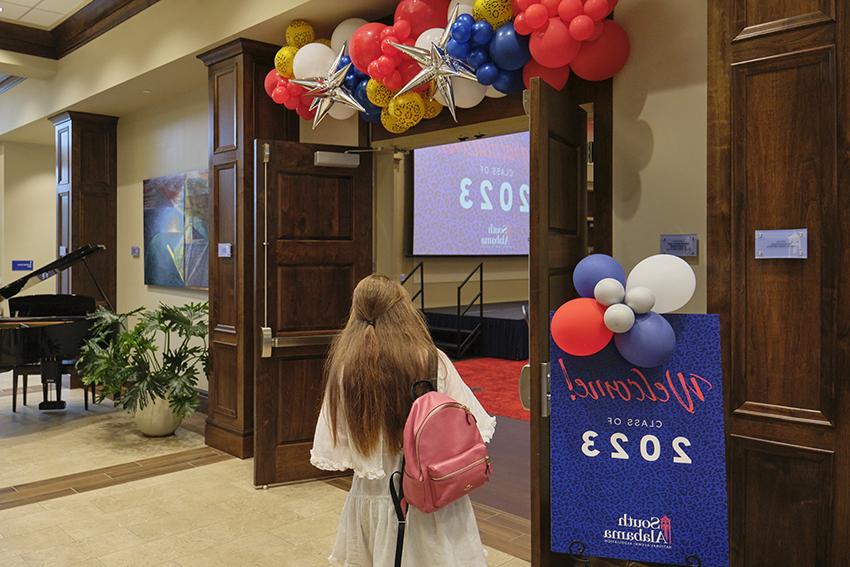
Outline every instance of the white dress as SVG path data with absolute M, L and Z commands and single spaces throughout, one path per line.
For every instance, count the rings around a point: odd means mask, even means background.
M 393 567 L 394 563 L 397 529 L 397 520 L 389 492 L 389 475 L 400 469 L 402 455 L 377 450 L 371 455 L 361 455 L 349 446 L 347 431 L 340 429 L 336 447 L 332 440 L 327 409 L 323 404 L 317 425 L 310 462 L 319 469 L 333 471 L 354 470 L 354 478 L 341 515 L 335 545 L 329 561 L 333 564 L 349 567 Z M 404 543 L 402 567 L 486 567 L 486 560 L 470 498 L 466 496 L 429 515 L 409 507 Z M 476 418 L 483 440 L 489 442 L 495 430 L 495 418 L 488 415 L 444 353 L 439 352 L 438 389 L 468 407 Z

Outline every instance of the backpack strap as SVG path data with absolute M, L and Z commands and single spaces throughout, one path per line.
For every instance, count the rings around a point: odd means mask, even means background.
M 402 464 L 401 471 L 395 471 L 390 477 L 390 492 L 397 518 L 398 523 L 397 528 L 397 537 L 395 559 L 394 563 L 395 567 L 401 567 L 404 539 L 406 524 L 406 518 L 403 487 L 403 481 L 404 461 L 402 458 Z M 396 487 L 395 477 L 398 477 L 398 487 Z

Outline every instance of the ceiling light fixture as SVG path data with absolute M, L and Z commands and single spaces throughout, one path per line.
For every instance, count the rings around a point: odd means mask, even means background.
M 148 89 L 145 89 L 141 91 L 143 92 L 141 93 L 146 94 L 151 94 L 152 92 L 152 91 Z

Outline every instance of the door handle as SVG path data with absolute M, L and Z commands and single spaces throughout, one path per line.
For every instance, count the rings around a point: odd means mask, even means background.
M 551 404 L 550 381 L 550 364 L 547 362 L 540 364 L 541 384 L 543 394 L 543 398 L 541 402 L 541 416 L 545 418 L 550 416 Z M 531 410 L 531 365 L 525 365 L 521 370 L 518 387 L 520 400 L 522 407 L 526 410 Z
M 331 333 L 318 335 L 280 336 L 273 336 L 271 327 L 261 327 L 261 358 L 270 358 L 274 348 L 285 348 L 328 345 L 332 343 L 339 333 Z

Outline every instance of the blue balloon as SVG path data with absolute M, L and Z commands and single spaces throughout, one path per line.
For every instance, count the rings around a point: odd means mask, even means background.
M 615 335 L 615 344 L 621 355 L 630 363 L 638 367 L 647 368 L 652 368 L 662 365 L 668 361 L 674 353 L 676 345 L 676 337 L 673 328 L 665 318 L 654 312 L 638 315 L 632 329 L 625 333 Z
M 484 49 L 480 48 L 475 48 L 470 51 L 467 57 L 466 62 L 474 69 L 476 69 L 490 61 L 488 52 Z
M 492 25 L 487 20 L 480 20 L 475 22 L 472 28 L 472 36 L 471 40 L 475 45 L 484 46 L 488 45 L 493 37 L 494 33 Z
M 510 22 L 503 25 L 497 29 L 489 45 L 490 55 L 491 59 L 502 69 L 508 71 L 513 71 L 521 69 L 531 58 L 529 47 L 529 37 L 517 34 L 512 23 Z
M 471 38 L 473 31 L 473 25 L 465 21 L 458 19 L 452 24 L 451 31 L 452 38 L 456 41 L 462 43 L 467 43 Z
M 500 92 L 507 94 L 514 94 L 522 91 L 524 87 L 521 71 L 500 71 L 498 76 L 493 83 L 493 87 Z
M 603 279 L 608 278 L 612 278 L 618 280 L 625 288 L 626 282 L 626 275 L 622 266 L 613 257 L 603 254 L 592 254 L 581 260 L 576 266 L 573 272 L 573 281 L 576 290 L 581 297 L 594 298 L 594 289 L 597 283 Z
M 345 88 L 352 92 L 354 91 L 361 81 L 360 77 L 356 73 L 350 72 L 345 76 L 344 84 Z
M 367 95 L 367 91 L 368 79 L 362 79 L 356 87 L 353 92 L 354 97 L 363 107 L 368 109 L 368 105 L 372 104 L 369 100 Z
M 446 45 L 446 51 L 449 55 L 458 59 L 465 60 L 469 53 L 469 44 L 459 42 L 451 38 Z
M 366 112 L 360 113 L 364 120 L 371 123 L 380 123 L 382 108 L 370 103 L 368 106 L 364 105 L 364 108 L 366 108 Z
M 492 63 L 486 63 L 478 68 L 476 72 L 476 76 L 479 83 L 486 86 L 492 85 L 500 75 L 500 71 L 496 65 Z
M 461 13 L 456 20 L 456 22 L 463 22 L 466 26 L 467 24 L 470 28 L 474 25 L 475 21 L 472 15 L 467 13 Z

